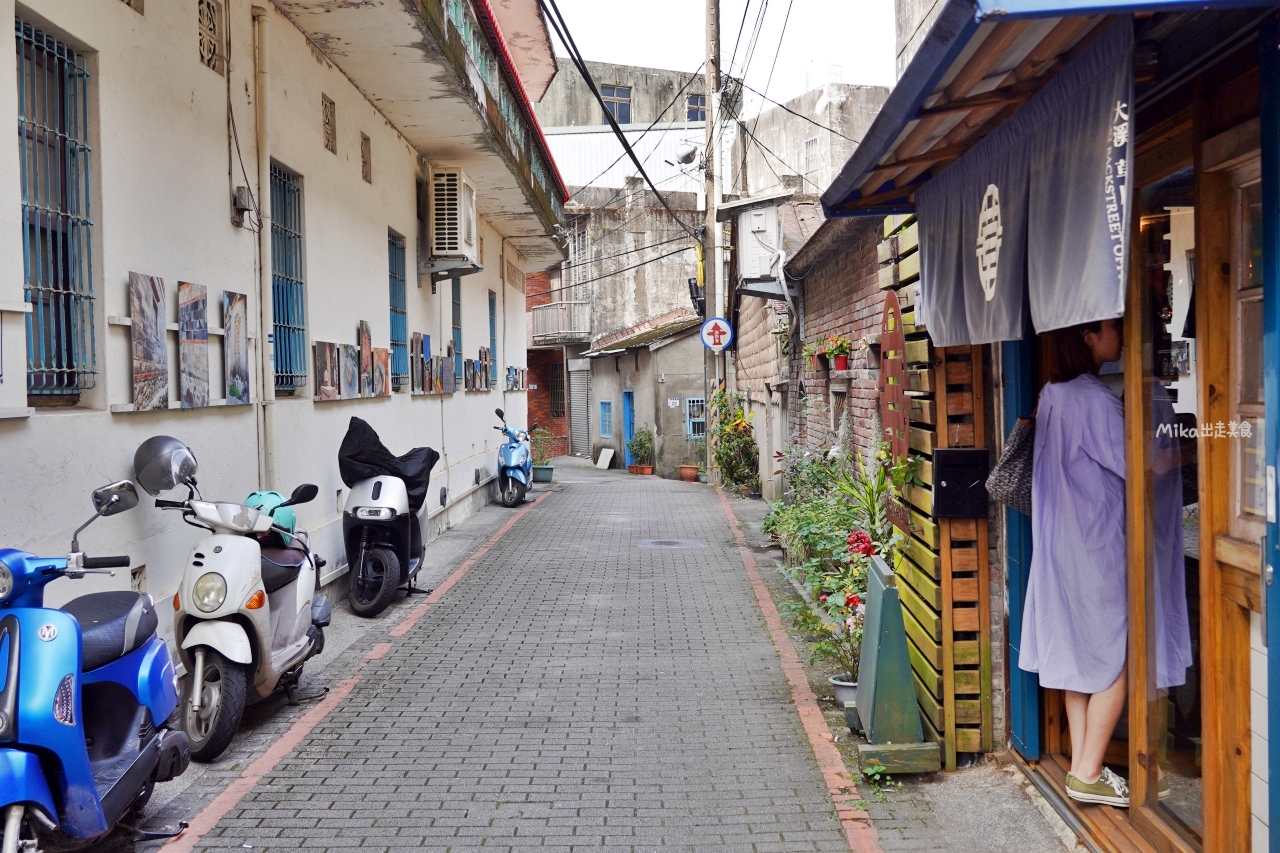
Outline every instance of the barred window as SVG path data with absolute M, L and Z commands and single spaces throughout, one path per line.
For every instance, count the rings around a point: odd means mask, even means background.
M 400 390 L 408 381 L 409 370 L 407 340 L 406 259 L 404 238 L 393 232 L 388 233 L 391 358 L 391 382 L 394 390 Z
M 18 19 L 16 25 L 18 120 L 25 300 L 33 307 L 26 320 L 28 394 L 73 396 L 94 385 L 96 372 L 92 270 L 92 227 L 90 203 L 90 148 L 88 144 L 88 71 L 84 56 Z
M 550 417 L 554 419 L 563 419 L 565 415 L 565 392 L 563 368 L 561 363 L 552 364 L 547 377 L 547 383 L 549 391 L 550 405 Z
M 270 167 L 271 202 L 274 359 L 276 390 L 291 391 L 305 386 L 307 375 L 307 353 L 305 319 L 305 287 L 303 262 L 302 177 L 273 162 Z
M 497 363 L 498 358 L 497 337 L 497 297 L 495 292 L 491 290 L 488 293 L 488 305 L 489 333 L 490 381 L 496 385 L 498 368 Z
M 706 436 L 706 407 L 704 398 L 687 398 L 685 402 L 686 406 L 686 416 L 687 436 L 691 438 L 700 438 Z

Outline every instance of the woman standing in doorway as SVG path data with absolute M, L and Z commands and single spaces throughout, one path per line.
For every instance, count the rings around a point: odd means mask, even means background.
M 1033 461 L 1032 518 L 1034 548 L 1025 605 L 1019 668 L 1038 674 L 1041 687 L 1063 690 L 1071 742 L 1071 768 L 1067 778 L 1067 794 L 1077 801 L 1128 807 L 1127 782 L 1102 764 L 1104 755 L 1126 701 L 1127 606 L 1124 409 L 1122 402 L 1096 376 L 1103 364 L 1120 358 L 1122 340 L 1120 319 L 1111 319 L 1047 332 L 1044 350 L 1048 382 L 1041 392 L 1037 413 Z

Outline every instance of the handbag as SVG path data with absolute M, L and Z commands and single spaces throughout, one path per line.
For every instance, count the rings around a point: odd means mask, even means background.
M 1001 455 L 986 481 L 986 488 L 991 499 L 1031 516 L 1033 460 L 1035 429 L 1035 418 L 1018 418 L 1008 437 Z

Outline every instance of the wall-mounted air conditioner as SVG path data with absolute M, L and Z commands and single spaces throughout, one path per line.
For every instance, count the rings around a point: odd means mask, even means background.
M 778 232 L 778 209 L 772 205 L 742 211 L 738 219 L 738 232 L 734 237 L 740 252 L 738 256 L 740 275 L 743 281 L 775 280 L 777 273 L 774 264 L 779 245 Z
M 479 239 L 475 186 L 460 167 L 437 166 L 431 169 L 429 179 L 421 189 L 427 196 L 427 227 L 425 256 L 419 263 L 419 274 L 429 274 L 435 279 L 460 276 L 482 271 L 478 249 Z

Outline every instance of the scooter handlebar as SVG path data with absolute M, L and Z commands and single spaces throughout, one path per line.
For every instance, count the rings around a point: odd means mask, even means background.
M 164 509 L 181 509 L 185 508 L 186 504 L 185 502 L 156 499 L 155 504 L 157 508 Z
M 130 558 L 127 554 L 122 556 L 92 557 L 83 557 L 83 567 L 87 569 L 129 568 L 130 564 Z

